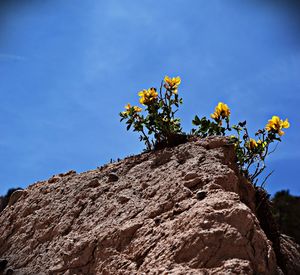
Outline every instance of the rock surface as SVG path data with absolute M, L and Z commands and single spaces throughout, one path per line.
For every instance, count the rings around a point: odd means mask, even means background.
M 0 215 L 0 258 L 7 262 L 6 270 L 13 270 L 13 274 L 170 274 L 282 274 L 277 264 L 272 245 L 261 228 L 255 214 L 255 192 L 251 184 L 239 177 L 235 166 L 233 149 L 224 138 L 210 138 L 186 143 L 176 147 L 130 157 L 116 163 L 109 164 L 95 170 L 77 174 L 73 171 L 55 176 L 49 180 L 31 185 L 25 190 L 14 195 L 11 202 Z M 287 243 L 291 260 L 300 262 L 299 252 L 290 240 L 285 238 L 281 241 Z M 297 274 L 297 266 L 288 274 Z

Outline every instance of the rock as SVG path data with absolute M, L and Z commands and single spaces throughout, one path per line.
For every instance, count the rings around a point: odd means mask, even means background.
M 120 203 L 123 204 L 129 201 L 131 199 L 128 197 L 123 195 L 119 195 L 121 196 L 117 196 L 119 197 L 117 198 Z
M 60 177 L 58 176 L 54 176 L 48 180 L 48 183 L 54 183 L 59 181 L 60 179 Z
M 155 168 L 165 164 L 169 162 L 172 156 L 172 153 L 168 148 L 156 154 L 156 156 L 151 162 L 151 168 Z
M 156 225 L 160 224 L 161 220 L 161 218 L 160 217 L 156 217 L 155 216 L 154 221 Z
M 99 180 L 98 179 L 94 179 L 92 180 L 88 183 L 87 187 L 94 188 L 98 187 L 99 186 L 100 186 Z
M 300 245 L 294 242 L 292 238 L 283 234 L 281 234 L 280 240 L 281 246 L 281 250 L 284 256 L 288 273 L 289 274 L 293 275 L 297 275 L 299 274 L 300 266 L 300 260 L 299 262 L 300 256 Z
M 199 176 L 198 175 L 198 174 L 194 172 L 189 172 L 185 175 L 184 180 L 187 181 L 193 179 Z
M 203 191 L 198 191 L 196 194 L 196 196 L 198 200 L 202 200 L 207 196 L 207 192 Z
M 107 182 L 115 182 L 119 180 L 119 178 L 117 174 L 115 173 L 109 173 L 108 176 Z
M 27 194 L 27 191 L 25 190 L 18 190 L 14 191 L 11 195 L 9 199 L 8 205 L 10 206 L 16 203 L 19 199 L 23 195 Z
M 80 174 L 71 173 L 68 177 L 63 176 L 57 177 L 58 184 L 53 180 L 33 184 L 26 189 L 27 195 L 19 198 L 12 207 L 8 207 L 0 216 L 0 258 L 7 259 L 16 274 L 168 274 L 282 274 L 272 244 L 263 230 L 255 212 L 255 190 L 252 185 L 238 175 L 232 148 L 227 146 L 226 138 L 208 138 L 189 142 L 166 150 L 145 153 Z M 300 258 L 298 246 L 285 236 L 281 241 L 281 248 L 287 264 L 287 274 L 300 274 L 299 266 Z M 182 161 L 178 162 L 178 155 Z
M 45 194 L 49 193 L 50 191 L 49 187 L 47 186 L 43 186 L 39 188 L 40 193 Z
M 199 177 L 195 178 L 194 178 L 188 181 L 184 182 L 184 186 L 190 189 L 192 189 L 196 187 L 196 186 L 199 187 L 197 186 L 201 187 L 203 186 L 201 178 L 197 178 Z
M 178 152 L 176 155 L 177 160 L 179 164 L 184 164 L 188 159 L 192 157 L 188 151 L 181 151 L 183 152 Z
M 60 172 L 59 177 L 66 177 L 67 176 L 74 175 L 77 173 L 75 172 L 77 171 L 71 170 L 65 173 L 61 173 Z

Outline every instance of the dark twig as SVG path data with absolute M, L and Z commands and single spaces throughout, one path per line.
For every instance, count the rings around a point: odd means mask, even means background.
M 274 170 L 270 172 L 265 178 L 261 185 L 261 188 L 264 188 L 264 186 L 268 178 L 273 174 Z

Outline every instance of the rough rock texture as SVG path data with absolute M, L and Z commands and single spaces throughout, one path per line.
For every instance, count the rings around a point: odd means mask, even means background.
M 234 162 L 233 148 L 227 145 L 226 139 L 214 138 L 189 142 L 172 148 L 127 158 L 119 162 L 110 164 L 95 170 L 79 174 L 73 171 L 55 176 L 47 181 L 37 183 L 11 197 L 9 204 L 0 215 L 0 258 L 7 262 L 6 270 L 14 270 L 14 274 L 182 274 L 281 274 L 271 243 L 261 228 L 255 214 L 255 192 L 251 184 L 238 176 Z M 296 251 L 292 252 L 293 244 L 289 239 L 283 239 L 289 246 L 290 259 L 295 261 L 300 259 Z
M 282 233 L 280 240 L 281 248 L 286 265 L 286 268 L 289 274 L 300 274 L 300 246 L 296 243 L 294 242 L 292 238 L 283 234 Z

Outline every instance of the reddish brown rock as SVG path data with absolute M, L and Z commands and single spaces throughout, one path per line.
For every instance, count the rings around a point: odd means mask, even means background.
M 131 157 L 82 174 L 71 173 L 66 176 L 53 177 L 51 180 L 35 184 L 26 189 L 26 195 L 19 196 L 17 200 L 0 214 L 0 258 L 7 261 L 7 268 L 13 269 L 16 274 L 182 274 L 280 274 L 271 242 L 267 238 L 255 215 L 255 192 L 252 186 L 238 175 L 235 165 L 233 149 L 224 138 L 197 140 L 172 148 Z M 290 258 L 296 261 L 298 256 L 294 253 Z M 117 175 L 113 180 L 109 180 L 110 175 Z

